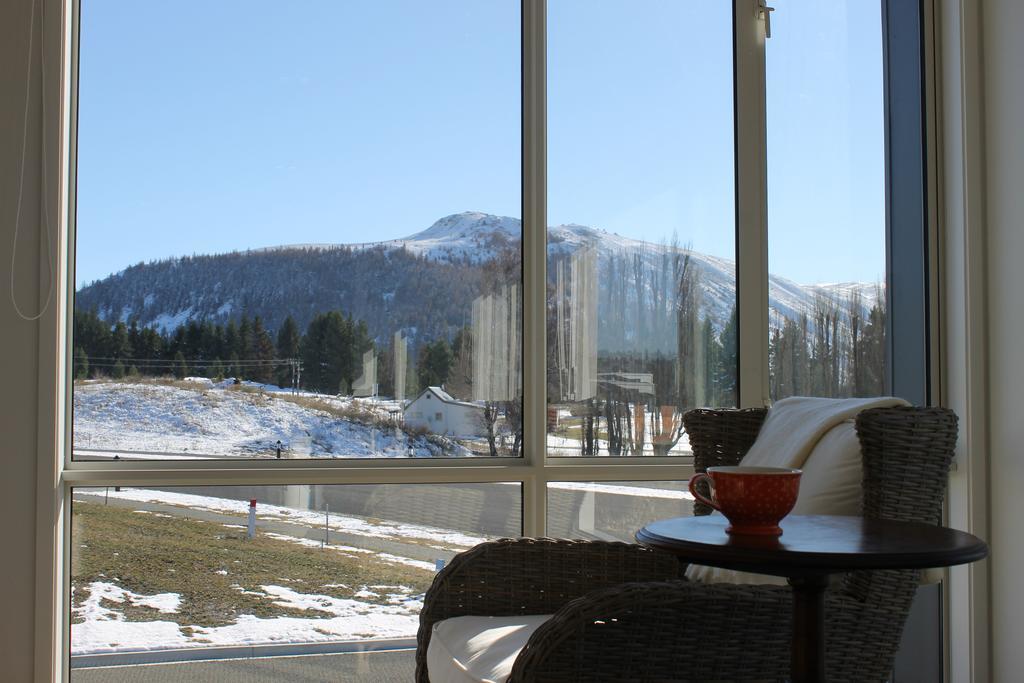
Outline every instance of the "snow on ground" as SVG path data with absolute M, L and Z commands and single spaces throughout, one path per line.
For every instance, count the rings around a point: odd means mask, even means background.
M 180 607 L 181 599 L 178 593 L 164 593 L 147 596 L 137 594 L 108 582 L 93 582 L 89 587 L 89 597 L 83 601 L 80 607 L 74 610 L 75 615 L 87 620 L 123 620 L 122 615 L 100 604 L 105 600 L 121 604 L 129 604 L 151 608 L 163 613 L 176 613 Z
M 189 378 L 188 388 L 164 384 L 119 382 L 86 382 L 76 384 L 74 392 L 74 448 L 95 450 L 198 454 L 216 456 L 273 456 L 279 440 L 287 451 L 294 446 L 309 449 L 308 455 L 322 457 L 429 457 L 439 455 L 457 456 L 470 455 L 468 449 L 450 441 L 442 448 L 434 438 L 414 437 L 391 427 L 379 428 L 340 418 L 322 410 L 294 403 L 280 396 L 286 392 L 268 385 L 235 389 L 231 383 L 214 384 L 203 378 Z M 353 401 L 331 398 L 320 399 L 334 406 L 343 407 Z M 385 401 L 373 407 L 385 415 L 390 405 Z M 362 401 L 359 406 L 372 405 L 370 401 Z
M 565 435 L 569 426 L 578 434 L 580 420 L 568 409 L 559 407 L 557 414 L 559 423 L 554 432 L 546 435 L 546 445 L 550 455 L 565 456 L 580 456 L 581 444 L 578 437 L 572 438 Z M 643 455 L 649 456 L 654 455 L 652 436 L 656 432 L 653 416 L 648 412 L 644 412 L 645 434 Z M 670 450 L 670 455 L 674 456 L 691 455 L 692 451 L 687 434 L 683 432 L 677 442 Z M 598 454 L 605 457 L 608 453 L 608 440 L 597 438 Z M 599 430 L 604 428 L 599 425 Z
M 556 433 L 546 435 L 546 444 L 549 455 L 556 456 L 580 456 L 581 446 L 579 439 L 561 436 Z M 687 434 L 683 433 L 678 442 L 668 451 L 671 456 L 691 455 L 692 451 L 690 447 Z M 586 456 L 589 457 L 608 457 L 608 443 L 606 439 L 596 439 L 598 451 L 598 456 Z M 649 437 L 645 441 L 643 456 L 654 456 L 653 446 Z
M 271 585 L 261 586 L 264 595 L 273 597 L 276 604 L 303 610 L 315 610 L 318 616 L 261 618 L 242 614 L 234 624 L 216 627 L 191 626 L 188 634 L 178 624 L 168 621 L 126 622 L 119 613 L 101 606 L 100 599 L 130 599 L 136 604 L 144 604 L 139 600 L 166 600 L 166 595 L 140 596 L 106 582 L 94 582 L 85 588 L 90 594 L 81 607 L 74 610 L 74 616 L 85 621 L 72 624 L 72 655 L 184 648 L 304 642 L 308 643 L 373 638 L 408 638 L 416 635 L 422 602 L 421 596 L 413 596 L 398 586 L 396 592 L 387 594 L 388 604 L 383 605 L 322 595 L 299 593 L 286 587 Z
M 377 558 L 388 562 L 397 563 L 429 571 L 435 571 L 436 567 L 434 563 L 397 556 L 389 553 L 380 552 L 376 554 Z
M 111 582 L 94 582 L 83 588 L 90 594 L 73 613 L 82 623 L 72 624 L 72 654 L 82 654 L 217 646 L 415 637 L 423 597 L 402 586 L 365 586 L 355 593 L 355 598 L 374 599 L 385 595 L 386 605 L 321 595 L 303 594 L 279 585 L 261 585 L 262 593 L 235 587 L 246 594 L 273 596 L 278 605 L 314 611 L 309 617 L 260 618 L 250 615 L 241 616 L 234 624 L 217 627 L 192 627 L 183 631 L 176 623 L 159 619 L 154 613 L 154 621 L 127 622 L 120 613 L 101 604 L 104 599 L 117 603 L 149 607 L 162 613 L 174 613 L 180 608 L 179 594 L 138 595 Z M 403 540 L 413 538 L 442 544 L 448 548 L 467 548 L 487 539 L 454 531 L 417 525 L 386 522 L 375 523 L 356 517 L 330 514 L 330 529 L 370 537 Z M 248 502 L 157 490 L 122 488 L 101 493 L 78 489 L 77 495 L 104 495 L 125 500 L 160 503 L 241 516 L 248 514 Z M 548 485 L 556 489 L 649 498 L 691 499 L 686 491 L 607 483 L 553 482 Z M 322 529 L 324 513 L 258 503 L 257 511 L 259 520 L 280 520 Z M 373 554 L 376 559 L 435 572 L 433 563 L 345 545 L 329 546 L 339 552 Z M 320 541 L 261 531 L 270 537 L 312 547 L 321 547 Z
M 488 539 L 455 531 L 411 524 L 385 522 L 372 522 L 356 517 L 331 513 L 329 517 L 330 530 L 363 536 L 404 540 L 412 538 L 434 542 L 454 547 L 469 548 Z M 175 505 L 192 509 L 242 515 L 248 515 L 249 502 L 159 490 L 123 488 L 119 491 L 104 491 L 102 495 L 127 500 Z M 307 525 L 313 528 L 322 528 L 326 516 L 321 512 L 257 503 L 257 515 L 258 519 L 270 519 Z M 92 495 L 101 495 L 98 491 Z

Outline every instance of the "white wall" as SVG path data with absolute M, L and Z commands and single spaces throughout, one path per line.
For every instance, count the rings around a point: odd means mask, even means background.
M 458 437 L 484 436 L 483 409 L 444 402 L 431 392 L 424 392 L 404 409 L 404 419 L 405 425 L 426 429 L 435 434 L 447 434 Z M 441 413 L 441 420 L 436 420 L 435 415 Z
M 1024 3 L 1020 0 L 986 0 L 983 6 L 983 38 L 985 122 L 985 184 L 987 236 L 988 348 L 990 504 L 992 659 L 993 681 L 1020 681 L 1024 671 L 1024 519 L 1024 38 Z
M 35 512 L 38 385 L 38 324 L 21 321 L 15 316 L 9 297 L 10 264 L 21 146 L 30 0 L 3 0 L 0 4 L 0 238 L 0 376 L 3 389 L 0 393 L 0 517 L 3 522 L 0 568 L 4 607 L 0 614 L 0 679 L 15 682 L 29 681 L 33 678 L 35 563 Z M 39 222 L 38 121 L 39 111 L 37 106 L 31 110 L 30 136 L 18 262 L 15 271 L 19 300 L 25 308 L 36 309 L 39 291 L 38 270 L 40 242 Z M 38 95 L 39 81 L 33 84 Z

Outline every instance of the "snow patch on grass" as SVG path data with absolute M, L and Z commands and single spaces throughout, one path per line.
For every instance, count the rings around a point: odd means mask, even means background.
M 93 593 L 75 613 L 85 622 L 73 624 L 72 655 L 85 654 L 201 647 L 305 642 L 309 643 L 372 638 L 413 638 L 417 632 L 422 598 L 397 593 L 388 595 L 388 604 L 375 604 L 323 595 L 300 593 L 284 586 L 266 585 L 260 587 L 281 607 L 316 612 L 316 617 L 290 617 L 259 618 L 252 615 L 241 615 L 234 624 L 215 627 L 181 627 L 169 621 L 126 622 L 120 614 L 99 604 L 103 597 L 118 602 L 130 598 L 157 599 L 154 604 L 171 603 L 165 596 L 138 596 L 109 583 L 95 582 L 88 587 Z
M 132 605 L 151 608 L 163 613 L 173 614 L 178 612 L 181 605 L 181 596 L 176 593 L 161 593 L 147 596 L 134 593 L 115 584 L 108 582 L 92 582 L 87 589 L 90 595 L 79 607 L 74 610 L 76 616 L 86 620 L 119 621 L 123 620 L 123 615 L 102 605 L 103 600 L 121 604 L 127 603 Z

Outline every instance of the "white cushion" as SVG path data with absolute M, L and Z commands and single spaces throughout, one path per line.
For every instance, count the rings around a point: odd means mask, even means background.
M 465 616 L 446 619 L 434 624 L 427 652 L 427 668 L 431 683 L 504 683 L 510 674 L 514 661 L 534 631 L 552 615 L 526 615 L 503 617 L 477 616 Z
M 791 514 L 802 515 L 860 515 L 862 510 L 863 487 L 862 482 L 862 457 L 860 445 L 853 420 L 848 420 L 834 427 L 823 436 L 803 465 L 797 502 Z

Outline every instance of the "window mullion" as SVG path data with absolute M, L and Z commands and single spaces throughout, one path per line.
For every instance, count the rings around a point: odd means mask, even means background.
M 734 72 L 736 208 L 736 264 L 738 318 L 739 402 L 742 407 L 765 406 L 769 400 L 768 365 L 768 336 L 767 169 L 765 40 L 764 22 L 759 15 L 758 0 L 736 0 L 734 7 Z
M 546 408 L 546 205 L 547 199 L 546 116 L 546 0 L 522 0 L 522 187 L 524 306 L 523 323 L 524 379 L 524 454 L 529 472 L 524 481 L 523 514 L 524 534 L 531 536 L 545 535 L 546 526 L 546 481 L 544 476 Z

